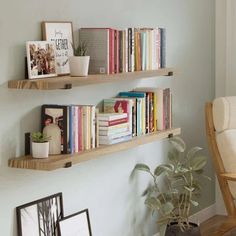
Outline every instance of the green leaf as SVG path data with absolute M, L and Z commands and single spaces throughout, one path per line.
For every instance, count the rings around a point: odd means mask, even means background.
M 187 158 L 189 159 L 193 158 L 196 153 L 201 150 L 203 149 L 200 147 L 194 147 L 190 149 L 187 154 Z
M 154 175 L 157 176 L 161 175 L 163 172 L 170 171 L 170 172 L 174 170 L 174 166 L 171 164 L 164 164 L 157 166 L 154 171 Z
M 165 236 L 167 224 L 161 224 L 160 227 L 160 236 Z
M 170 162 L 174 162 L 174 163 L 178 161 L 179 157 L 179 153 L 176 149 L 172 149 L 172 150 L 168 152 L 168 158 Z
M 163 204 L 161 208 L 164 214 L 165 215 L 169 215 L 174 209 L 174 207 L 172 203 L 170 202 L 165 202 L 167 203 Z
M 180 152 L 184 152 L 186 148 L 186 145 L 184 141 L 179 137 L 174 137 L 170 139 L 170 141 L 174 148 L 178 150 Z
M 200 170 L 206 165 L 207 161 L 205 156 L 195 156 L 197 157 L 193 158 L 191 162 L 192 168 L 194 171 L 198 171 Z
M 145 203 L 150 209 L 155 210 L 159 210 L 161 206 L 161 202 L 159 201 L 160 200 L 154 197 L 148 197 L 145 201 Z
M 150 173 L 150 169 L 147 165 L 142 163 L 139 163 L 135 165 L 134 170 L 138 170 L 143 171 Z
M 191 200 L 189 201 L 191 202 L 193 206 L 197 207 L 199 204 L 198 202 Z

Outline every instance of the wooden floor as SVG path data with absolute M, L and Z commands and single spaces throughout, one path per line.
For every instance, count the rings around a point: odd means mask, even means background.
M 201 232 L 201 236 L 211 236 L 220 226 L 225 220 L 226 218 L 226 216 L 217 215 L 213 217 L 204 222 L 200 225 Z M 223 235 L 226 236 L 236 236 L 236 229 L 232 230 L 232 231 L 225 234 Z

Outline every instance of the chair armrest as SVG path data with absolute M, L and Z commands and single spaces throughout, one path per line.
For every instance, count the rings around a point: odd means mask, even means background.
M 222 174 L 219 175 L 227 180 L 234 181 L 236 181 L 236 173 L 224 173 Z

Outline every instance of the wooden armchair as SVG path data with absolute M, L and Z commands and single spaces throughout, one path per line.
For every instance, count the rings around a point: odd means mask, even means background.
M 222 97 L 214 100 L 213 103 L 207 103 L 205 107 L 206 123 L 206 132 L 208 141 L 209 149 L 210 149 L 214 167 L 218 179 L 224 202 L 228 215 L 227 219 L 217 230 L 213 235 L 218 236 L 224 235 L 225 233 L 230 231 L 234 228 L 236 228 L 236 209 L 235 205 L 236 193 L 236 97 Z

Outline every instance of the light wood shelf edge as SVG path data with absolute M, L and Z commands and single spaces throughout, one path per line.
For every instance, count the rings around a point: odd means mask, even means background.
M 86 77 L 81 77 L 61 76 L 53 77 L 49 78 L 35 79 L 14 80 L 8 81 L 8 88 L 15 89 L 20 89 L 43 90 L 66 89 L 74 87 L 87 85 L 94 84 L 106 83 L 117 82 L 125 80 L 126 81 L 144 78 L 148 78 L 158 76 L 172 76 L 174 72 L 172 68 L 163 68 L 157 70 L 139 71 L 113 74 L 109 75 L 100 74 L 96 75 L 90 75 Z
M 30 156 L 25 156 L 17 158 L 10 159 L 8 165 L 9 167 L 16 168 L 30 169 L 51 171 L 56 169 L 63 168 L 67 165 L 73 165 L 81 163 L 87 161 L 100 158 L 105 155 L 127 150 L 132 148 L 159 140 L 167 138 L 171 135 L 175 136 L 181 133 L 181 128 L 173 128 L 164 131 L 160 131 L 150 134 L 139 137 L 132 138 L 131 140 L 124 142 L 112 145 L 102 146 L 98 148 L 83 152 L 72 155 L 71 154 L 61 155 L 52 156 L 47 159 L 34 159 Z

